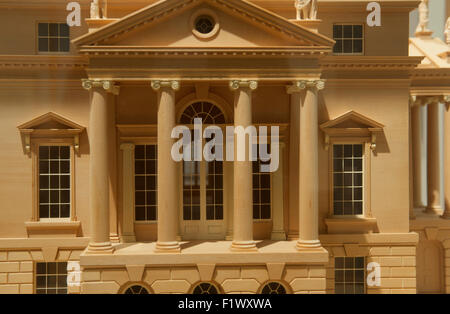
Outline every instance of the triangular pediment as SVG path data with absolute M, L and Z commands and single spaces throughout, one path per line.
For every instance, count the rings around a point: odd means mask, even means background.
M 354 111 L 350 111 L 334 119 L 324 123 L 319 127 L 325 131 L 333 129 L 367 129 L 373 131 L 384 129 L 384 125 Z
M 18 129 L 21 131 L 28 132 L 38 130 L 65 130 L 70 131 L 73 133 L 81 133 L 85 128 L 78 124 L 53 112 L 48 113 L 44 114 L 18 126 Z
M 328 49 L 332 47 L 334 41 L 327 37 L 305 28 L 249 2 L 242 0 L 163 0 L 137 11 L 99 29 L 74 40 L 74 44 L 80 47 L 100 48 L 104 50 L 109 48 L 126 47 L 165 47 L 170 48 L 203 47 L 207 48 L 216 47 L 242 47 L 286 47 Z M 193 30 L 193 17 L 200 12 L 212 12 L 219 27 L 215 35 L 205 39 L 197 36 Z

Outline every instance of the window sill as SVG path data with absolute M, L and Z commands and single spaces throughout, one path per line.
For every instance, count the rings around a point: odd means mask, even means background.
M 371 218 L 363 217 L 359 218 L 355 217 L 345 218 L 337 218 L 334 217 L 325 219 L 325 223 L 327 226 L 328 234 L 358 234 L 371 233 L 376 232 L 377 227 L 377 223 L 376 218 Z
M 25 226 L 27 230 L 28 236 L 29 238 L 36 237 L 42 238 L 51 237 L 77 237 L 78 231 L 80 229 L 81 223 L 80 221 L 45 221 L 32 221 L 30 222 L 25 222 Z

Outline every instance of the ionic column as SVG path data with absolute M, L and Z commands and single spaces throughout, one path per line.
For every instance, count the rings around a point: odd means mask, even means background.
M 234 148 L 234 226 L 233 235 L 232 250 L 256 250 L 256 245 L 253 239 L 253 202 L 252 169 L 252 162 L 246 153 L 245 161 L 237 161 L 238 144 L 235 135 Z M 235 92 L 234 111 L 234 119 L 235 127 L 242 126 L 244 129 L 252 125 L 252 91 L 256 89 L 258 85 L 256 81 L 231 81 L 230 88 Z M 246 152 L 249 148 L 249 139 L 246 135 Z
M 444 184 L 444 212 L 441 218 L 450 219 L 450 100 L 448 95 L 447 98 L 447 102 L 444 107 L 444 177 L 445 175 Z
M 284 228 L 284 201 L 283 174 L 284 152 L 285 144 L 280 142 L 279 151 L 279 166 L 276 172 L 273 173 L 273 199 L 272 222 L 273 226 L 272 227 L 271 240 L 282 241 L 286 240 L 286 234 Z
M 319 171 L 318 166 L 318 133 L 319 129 L 318 120 L 318 91 L 324 88 L 324 81 L 319 80 L 298 81 L 290 87 L 291 91 L 300 90 L 305 89 L 304 100 L 300 105 L 300 116 L 299 173 L 299 239 L 296 246 L 299 250 L 307 248 L 317 248 L 322 246 L 319 240 L 318 219 L 319 215 L 318 200 L 319 180 L 318 175 Z
M 179 88 L 179 81 L 152 81 L 151 86 L 158 94 L 157 140 L 158 150 L 158 164 L 157 168 L 158 180 L 158 190 L 157 194 L 158 216 L 157 241 L 155 251 L 163 253 L 168 252 L 180 252 L 180 246 L 177 239 L 178 231 L 178 202 L 177 165 L 171 154 L 171 149 L 176 140 L 171 137 L 172 130 L 176 126 L 175 97 L 175 93 Z
M 110 149 L 108 140 L 112 126 L 109 117 L 111 117 L 113 108 L 108 101 L 108 91 L 118 95 L 118 88 L 110 81 L 99 81 L 83 80 L 83 87 L 92 92 L 91 99 L 91 105 L 89 127 L 90 153 L 90 172 L 89 177 L 91 229 L 91 239 L 87 249 L 87 254 L 104 254 L 113 252 L 113 248 L 110 241 L 110 220 L 109 169 L 109 157 Z
M 119 148 L 123 151 L 122 160 L 122 228 L 122 242 L 127 243 L 132 242 L 136 242 L 134 227 L 134 184 L 133 180 L 134 176 L 133 169 L 134 157 L 134 153 L 135 145 L 132 143 L 123 143 Z
M 434 214 L 441 213 L 442 209 L 441 203 L 440 178 L 439 137 L 439 103 L 433 100 L 428 103 L 428 123 L 427 127 L 428 131 L 427 138 L 428 143 L 427 152 L 427 159 L 428 185 L 428 204 L 425 211 L 427 213 Z
M 227 204 L 226 208 L 227 212 L 227 227 L 225 240 L 229 241 L 233 240 L 233 214 L 234 216 L 233 205 L 234 205 L 232 200 L 234 199 L 233 194 L 233 185 L 234 169 L 233 162 L 224 161 L 223 164 L 224 175 L 223 179 L 224 191 L 225 196 L 224 200 Z

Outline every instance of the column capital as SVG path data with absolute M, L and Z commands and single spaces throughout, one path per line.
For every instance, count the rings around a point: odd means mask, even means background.
M 123 143 L 120 145 L 120 149 L 124 151 L 133 151 L 135 148 L 135 144 L 131 143 Z
M 230 89 L 234 91 L 243 88 L 248 88 L 251 90 L 256 90 L 258 87 L 258 81 L 254 80 L 231 80 L 229 84 Z
M 119 95 L 120 89 L 120 87 L 116 85 L 115 81 L 109 80 L 97 80 L 83 79 L 82 82 L 82 87 L 87 90 L 91 90 L 93 88 L 102 88 L 106 91 L 115 95 Z
M 323 90 L 325 87 L 325 80 L 297 80 L 299 81 L 295 81 L 290 85 L 286 86 L 287 93 L 290 94 L 299 93 L 303 91 L 308 88 L 314 88 L 318 90 Z
M 174 80 L 152 80 L 151 83 L 151 88 L 152 86 L 153 90 L 158 91 L 162 88 L 167 88 L 177 91 L 180 89 L 180 81 Z
M 450 95 L 411 95 L 410 98 L 410 103 L 411 107 L 416 106 L 423 106 L 435 104 L 442 103 L 448 107 L 450 103 Z

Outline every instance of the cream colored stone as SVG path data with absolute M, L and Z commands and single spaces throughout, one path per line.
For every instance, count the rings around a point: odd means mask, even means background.
M 392 267 L 391 270 L 391 277 L 408 277 L 415 278 L 416 276 L 416 268 L 414 267 Z
M 399 278 L 382 278 L 381 281 L 381 287 L 386 288 L 403 288 L 403 280 Z
M 392 247 L 391 249 L 392 255 L 411 256 L 415 256 L 416 254 L 416 248 L 414 247 Z
M 82 280 L 86 282 L 93 281 L 100 281 L 101 277 L 100 275 L 100 271 L 98 270 L 84 270 L 82 273 Z
M 315 290 L 325 290 L 326 288 L 326 282 L 325 278 L 297 278 L 290 282 L 290 285 L 293 291 L 306 290 L 310 291 Z
M 101 281 L 114 281 L 118 283 L 121 286 L 127 282 L 130 281 L 127 271 L 123 270 L 115 270 L 106 269 L 101 272 Z
M 18 262 L 0 262 L 0 272 L 19 272 L 20 268 L 20 263 Z
M 410 257 L 409 256 L 405 257 L 402 257 L 402 265 L 400 266 L 416 266 L 416 257 L 414 256 Z
M 33 270 L 33 262 L 21 262 L 20 265 L 20 272 L 32 272 Z
M 317 267 L 311 266 L 309 269 L 309 277 L 313 278 L 318 277 L 318 278 L 322 278 L 326 277 L 326 272 L 327 272 L 325 268 L 321 267 Z
M 31 257 L 29 252 L 11 251 L 9 251 L 8 254 L 8 261 L 27 261 L 31 260 Z
M 194 284 L 200 280 L 199 272 L 194 268 L 173 268 L 171 271 L 171 279 L 174 280 L 178 280 L 180 279 L 188 281 L 190 284 Z
M 269 277 L 270 280 L 278 280 L 282 279 L 285 267 L 285 263 L 268 263 L 266 264 Z
M 185 280 L 156 280 L 151 286 L 155 293 L 188 293 L 189 290 L 191 286 L 190 283 Z
M 7 283 L 7 273 L 0 273 L 0 284 L 2 284 Z
M 0 252 L 0 261 L 7 261 L 7 252 Z
M 20 287 L 20 294 L 33 294 L 34 290 L 33 292 L 33 285 L 31 284 L 21 284 Z
M 241 278 L 244 279 L 255 279 L 261 284 L 265 282 L 269 279 L 268 273 L 266 267 L 242 267 L 241 272 Z
M 380 265 L 383 266 L 402 266 L 402 257 L 381 257 L 380 260 Z M 404 266 L 406 266 L 405 264 Z
M 298 278 L 304 278 L 308 277 L 308 269 L 305 267 L 299 267 L 291 266 L 287 266 L 285 270 L 284 279 L 287 282 L 291 282 L 293 279 Z
M 416 289 L 391 289 L 391 293 L 394 294 L 416 294 Z
M 58 252 L 59 248 L 56 246 L 51 246 L 47 247 L 43 247 L 42 250 L 42 254 L 45 261 L 46 262 L 53 262 L 55 261 L 58 254 Z
M 405 288 L 416 288 L 416 279 L 414 278 L 406 278 L 408 279 L 404 279 L 402 280 L 403 284 L 402 287 Z
M 214 264 L 198 264 L 197 266 L 199 275 L 201 280 L 204 281 L 211 281 L 213 277 L 216 265 Z
M 80 259 L 80 254 L 83 252 L 79 250 L 74 250 L 72 251 L 71 252 L 69 260 L 72 261 L 79 261 Z
M 144 277 L 144 281 L 150 285 L 151 285 L 157 280 L 169 280 L 170 278 L 170 269 L 166 268 L 150 268 L 145 271 Z
M 386 256 L 391 255 L 391 248 L 389 247 L 373 247 L 371 248 L 370 249 L 370 256 Z
M 0 285 L 0 294 L 18 294 L 19 292 L 19 285 L 15 284 L 17 285 Z
M 255 293 L 257 292 L 261 285 L 260 284 L 257 280 L 253 279 L 227 279 L 222 283 L 222 287 L 225 293 L 229 293 L 241 291 L 247 291 Z
M 117 294 L 117 293 L 119 289 L 119 285 L 115 282 L 83 282 L 81 285 L 81 289 L 82 293 L 87 294 Z
M 68 261 L 71 254 L 71 251 L 69 250 L 59 250 L 58 253 L 56 260 L 59 261 Z
M 38 250 L 40 251 L 30 251 L 33 261 L 39 261 L 39 262 L 44 260 L 44 258 L 42 254 L 42 251 Z
M 9 273 L 8 276 L 8 283 L 32 283 L 33 281 L 33 274 L 31 273 Z
M 128 275 L 131 281 L 135 281 L 137 282 L 142 280 L 145 268 L 145 265 L 126 265 L 126 270 L 127 268 Z
M 221 267 L 217 266 L 216 269 L 215 277 L 214 278 L 217 283 L 221 284 L 227 279 L 237 279 L 241 277 L 241 269 L 238 267 Z

